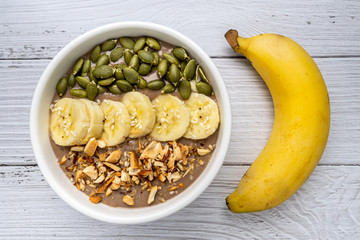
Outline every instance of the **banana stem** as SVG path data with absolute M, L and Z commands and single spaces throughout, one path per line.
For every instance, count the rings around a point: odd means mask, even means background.
M 239 36 L 237 30 L 231 29 L 227 32 L 226 31 L 225 37 L 230 46 L 237 52 L 242 53 L 241 50 L 240 41 L 245 39 Z

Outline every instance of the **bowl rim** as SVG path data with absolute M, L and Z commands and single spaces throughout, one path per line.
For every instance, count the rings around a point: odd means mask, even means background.
M 117 22 L 101 26 L 93 29 L 79 36 L 66 45 L 51 61 L 46 68 L 37 84 L 32 101 L 30 113 L 30 134 L 33 151 L 38 165 L 43 175 L 51 187 L 65 202 L 78 211 L 92 218 L 106 222 L 121 224 L 128 224 L 143 223 L 157 220 L 170 215 L 185 207 L 196 199 L 210 184 L 214 179 L 223 164 L 230 141 L 232 120 L 230 100 L 225 84 L 217 68 L 208 55 L 193 41 L 184 35 L 172 29 L 162 25 L 153 23 L 138 21 L 128 21 L 124 22 Z M 42 94 L 46 90 L 45 85 L 51 72 L 55 69 L 60 60 L 68 56 L 74 48 L 83 42 L 89 41 L 93 37 L 105 32 L 128 28 L 144 28 L 149 31 L 153 31 L 173 36 L 190 46 L 193 51 L 197 53 L 209 68 L 217 82 L 217 89 L 220 94 L 217 94 L 218 102 L 221 97 L 222 106 L 221 109 L 222 113 L 221 124 L 223 135 L 221 143 L 222 147 L 218 150 L 216 159 L 212 156 L 213 165 L 209 170 L 207 166 L 204 170 L 208 169 L 207 175 L 203 177 L 201 182 L 193 182 L 181 195 L 192 186 L 196 184 L 187 195 L 183 201 L 178 201 L 174 204 L 158 212 L 135 218 L 134 217 L 126 218 L 119 216 L 108 216 L 82 205 L 75 197 L 73 198 L 62 188 L 53 175 L 51 175 L 46 164 L 46 158 L 40 144 L 41 140 L 38 133 L 39 125 L 38 116 L 40 109 L 40 105 Z M 135 209 L 145 209 L 149 207 L 131 209 L 130 211 L 138 211 Z M 179 197 L 175 197 L 170 200 L 178 198 Z M 79 191 L 75 187 L 74 190 Z M 159 203 L 157 206 L 163 205 Z

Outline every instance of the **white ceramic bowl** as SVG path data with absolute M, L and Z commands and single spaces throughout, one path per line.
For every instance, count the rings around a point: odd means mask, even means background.
M 188 38 L 176 31 L 160 25 L 143 22 L 120 22 L 103 26 L 90 31 L 78 37 L 61 50 L 46 68 L 36 88 L 31 107 L 30 122 L 31 139 L 34 153 L 39 167 L 49 184 L 60 197 L 71 206 L 82 213 L 98 220 L 114 223 L 127 224 L 143 223 L 159 219 L 176 212 L 192 202 L 205 190 L 212 181 L 221 167 L 228 148 L 231 132 L 231 111 L 229 97 L 221 75 L 211 60 L 203 50 Z M 192 57 L 196 59 L 203 69 L 212 83 L 219 105 L 221 117 L 221 123 L 215 151 L 208 165 L 203 172 L 184 192 L 162 204 L 141 208 L 113 208 L 103 204 L 94 204 L 90 202 L 85 194 L 74 187 L 58 165 L 50 144 L 48 132 L 49 114 L 49 107 L 58 80 L 71 66 L 77 59 L 98 44 L 108 39 L 124 36 L 145 36 L 151 36 L 177 46 L 183 46 Z

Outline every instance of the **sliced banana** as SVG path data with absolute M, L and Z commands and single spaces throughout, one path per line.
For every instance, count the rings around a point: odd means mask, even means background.
M 121 102 L 109 100 L 105 100 L 99 105 L 104 114 L 104 129 L 100 139 L 104 140 L 107 146 L 114 146 L 118 144 L 122 143 L 129 134 L 130 130 L 130 116 L 127 109 Z
M 104 114 L 100 107 L 98 103 L 85 99 L 81 99 L 78 101 L 80 101 L 86 105 L 88 115 L 90 118 L 90 123 L 87 134 L 82 141 L 83 144 L 86 144 L 90 139 L 91 138 L 95 137 L 96 139 L 100 137 L 102 133 L 104 124 L 103 122 L 104 118 Z
M 186 132 L 190 122 L 190 113 L 183 101 L 176 97 L 168 94 L 164 95 L 161 95 L 154 99 L 152 102 L 156 112 L 156 122 L 154 128 L 150 134 L 155 140 L 162 141 L 170 141 L 175 140 L 183 136 L 185 132 Z
M 128 92 L 123 97 L 122 102 L 127 108 L 130 115 L 131 120 L 131 124 L 130 133 L 129 137 L 136 138 L 144 136 L 150 133 L 154 127 L 156 116 L 155 111 L 152 104 L 147 96 L 139 92 Z
M 210 98 L 202 94 L 198 93 L 192 93 L 189 99 L 184 102 L 190 111 L 191 119 L 189 127 L 183 137 L 196 140 L 200 139 L 204 139 L 208 137 L 214 133 L 217 129 L 219 125 L 220 121 L 219 111 L 216 103 Z
M 64 146 L 71 146 L 81 144 L 81 140 L 84 139 L 87 134 L 90 124 L 89 118 L 85 104 L 77 100 L 69 98 L 62 98 L 61 100 L 57 101 L 51 109 L 50 122 L 50 130 L 51 136 L 54 141 L 57 145 Z

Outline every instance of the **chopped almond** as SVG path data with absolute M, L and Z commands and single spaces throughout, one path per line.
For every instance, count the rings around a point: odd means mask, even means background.
M 95 204 L 99 203 L 102 199 L 102 197 L 100 196 L 92 196 L 88 199 L 93 203 Z
M 166 178 L 163 174 L 160 174 L 159 177 L 158 177 L 161 182 L 163 182 L 167 179 Z
M 103 182 L 105 179 L 105 178 L 104 174 L 102 174 L 92 183 L 97 183 L 95 184 Z
M 212 151 L 209 149 L 197 148 L 197 153 L 201 156 L 203 156 L 208 154 Z
M 133 168 L 139 168 L 138 159 L 137 161 L 136 155 L 135 153 L 131 151 L 130 153 L 129 151 L 130 161 L 130 167 Z
M 134 204 L 134 198 L 128 195 L 125 195 L 123 198 L 123 202 L 130 206 L 133 206 Z
M 73 148 L 72 146 L 70 150 L 74 152 L 80 152 L 84 151 L 84 147 L 82 146 L 73 146 Z
M 96 193 L 105 193 L 108 187 L 112 182 L 114 178 L 115 177 L 112 177 L 108 180 L 106 180 L 108 181 L 97 189 Z
M 104 166 L 105 165 L 117 172 L 118 172 L 122 169 L 121 168 L 113 164 L 108 162 L 104 162 Z
M 150 191 L 148 198 L 147 203 L 150 204 L 154 201 L 156 193 L 157 193 L 158 188 L 157 186 L 153 186 Z
M 151 170 L 140 170 L 142 171 L 138 172 L 138 176 L 142 177 L 140 178 L 145 178 L 149 176 L 152 172 Z
M 171 191 L 175 190 L 179 188 L 179 186 L 173 186 L 169 188 L 169 191 Z
M 156 141 L 152 141 L 144 150 L 140 157 L 140 159 L 147 158 L 152 159 L 156 158 L 162 149 L 161 143 L 160 143 Z
M 79 182 L 78 181 L 81 176 L 83 172 L 82 170 L 77 170 L 76 173 L 75 178 L 75 182 Z
M 61 160 L 59 164 L 62 165 L 67 161 L 67 157 L 64 155 Z
M 98 140 L 97 143 L 98 147 L 101 148 L 105 148 L 106 146 L 106 144 L 104 140 Z
M 96 150 L 98 143 L 95 137 L 94 137 L 90 139 L 87 143 L 84 149 L 84 152 L 89 156 L 93 156 Z
M 121 151 L 120 150 L 116 150 L 112 152 L 105 160 L 107 162 L 113 163 L 117 163 L 120 159 L 121 155 Z
M 120 185 L 113 182 L 110 186 L 109 189 L 112 189 L 110 190 L 114 191 L 120 188 Z
M 106 190 L 105 196 L 106 194 L 107 197 L 111 195 L 113 191 L 109 188 Z
M 86 167 L 83 171 L 84 173 L 92 179 L 94 180 L 98 177 L 98 173 L 96 169 L 95 170 L 95 166 L 90 166 Z
M 121 181 L 121 180 L 118 176 L 114 176 L 113 184 L 114 183 L 120 185 Z
M 175 157 L 171 156 L 173 157 L 169 158 L 169 160 L 167 164 L 167 167 L 170 169 L 174 168 L 175 164 Z
M 121 176 L 121 181 L 126 182 L 130 181 L 130 177 L 128 173 L 123 170 L 122 169 Z

